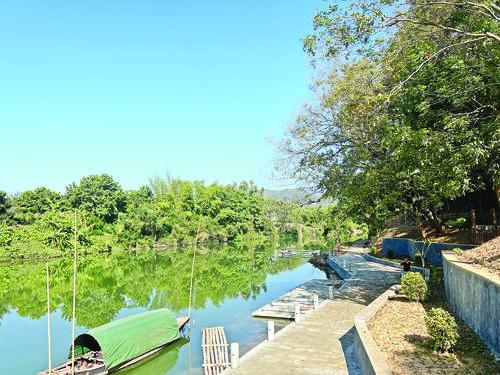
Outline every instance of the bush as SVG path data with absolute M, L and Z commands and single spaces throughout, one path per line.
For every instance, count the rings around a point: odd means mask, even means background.
M 451 251 L 455 254 L 459 256 L 463 254 L 463 250 L 459 248 L 453 248 Z
M 369 253 L 371 254 L 369 255 L 375 255 L 376 253 L 376 248 L 375 246 L 371 246 L 370 249 Z
M 457 325 L 454 317 L 445 310 L 441 308 L 432 308 L 426 318 L 426 324 L 428 332 L 434 341 L 434 350 L 442 353 L 447 351 L 451 351 L 456 343 L 459 336 L 457 332 Z
M 427 285 L 422 275 L 418 272 L 409 272 L 401 278 L 401 287 L 404 293 L 410 300 L 415 301 L 423 301 L 427 295 L 428 290 Z
M 466 228 L 467 226 L 467 219 L 462 217 L 452 220 L 448 220 L 447 225 L 453 228 Z
M 0 222 L 0 248 L 6 248 L 10 246 L 12 241 L 12 230 L 5 224 Z

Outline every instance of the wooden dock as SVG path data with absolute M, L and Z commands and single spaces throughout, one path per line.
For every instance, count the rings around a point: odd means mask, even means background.
M 229 367 L 230 363 L 228 353 L 228 344 L 223 327 L 202 328 L 202 339 L 203 365 L 205 375 L 213 375 L 220 374 L 225 369 Z
M 333 291 L 343 284 L 343 280 L 332 280 L 314 279 L 304 283 L 268 304 L 253 312 L 252 315 L 255 317 L 278 318 L 285 319 L 294 319 L 296 305 L 299 305 L 301 314 L 307 313 L 315 308 L 314 299 L 316 294 L 318 305 L 333 297 Z

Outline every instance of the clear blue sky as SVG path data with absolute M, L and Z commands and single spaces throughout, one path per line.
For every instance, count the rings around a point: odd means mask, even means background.
M 311 17 L 325 2 L 318 0 L 145 1 L 103 0 L 69 1 L 40 0 L 36 1 L 4 1 L 0 4 L 0 189 L 13 193 L 43 185 L 61 191 L 68 184 L 90 174 L 110 173 L 127 189 L 147 183 L 148 177 L 169 173 L 175 177 L 225 183 L 251 179 L 265 187 L 278 187 L 279 183 L 271 179 L 274 148 L 269 142 L 269 137 L 278 137 L 307 97 L 312 71 L 307 56 L 302 51 L 300 39 L 311 30 Z

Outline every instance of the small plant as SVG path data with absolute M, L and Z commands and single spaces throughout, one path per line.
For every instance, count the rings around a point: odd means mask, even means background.
M 412 301 L 421 301 L 425 300 L 428 292 L 428 288 L 426 283 L 422 275 L 418 272 L 409 272 L 401 278 L 401 287 L 405 295 Z
M 376 248 L 375 246 L 371 246 L 370 249 L 369 253 L 374 256 L 376 253 Z
M 451 352 L 459 337 L 457 330 L 457 325 L 454 317 L 445 310 L 441 308 L 432 308 L 426 318 L 426 324 L 428 332 L 434 341 L 434 351 L 442 353 L 447 352 Z
M 421 243 L 421 247 L 415 240 L 411 241 L 413 253 L 414 255 L 414 260 L 416 263 L 418 258 L 419 259 L 421 263 L 422 268 L 425 268 L 425 259 L 427 254 L 431 248 L 432 244 L 430 240 L 426 239 L 419 243 Z
M 450 219 L 447 223 L 447 225 L 453 228 L 462 228 L 466 227 L 467 223 L 466 225 L 467 219 L 462 217 L 461 217 L 451 220 Z
M 394 250 L 390 249 L 387 252 L 386 256 L 390 259 L 394 259 Z
M 459 256 L 462 255 L 463 251 L 462 249 L 458 248 L 453 248 L 451 251 L 455 254 Z

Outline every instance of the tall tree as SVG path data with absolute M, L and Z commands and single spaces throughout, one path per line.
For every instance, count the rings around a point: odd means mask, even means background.
M 73 183 L 67 187 L 65 196 L 71 207 L 81 210 L 82 212 L 95 217 L 107 223 L 114 222 L 117 218 L 119 212 L 124 212 L 126 205 L 125 195 L 119 184 L 110 176 L 105 173 L 100 175 L 93 175 L 82 178 L 79 184 Z
M 31 223 L 42 214 L 52 209 L 61 199 L 61 195 L 45 187 L 42 187 L 32 190 L 25 191 L 14 197 L 12 207 L 15 220 L 21 223 Z
M 348 201 L 346 205 L 357 211 L 373 226 L 381 226 L 388 217 L 404 209 L 413 213 L 418 223 L 426 220 L 439 230 L 444 229 L 436 213 L 445 201 L 482 187 L 488 179 L 500 184 L 498 113 L 500 75 L 499 71 L 498 8 L 491 2 L 484 3 L 423 1 L 411 2 L 362 0 L 341 8 L 336 5 L 318 13 L 314 20 L 315 32 L 304 40 L 304 47 L 315 58 L 335 58 L 331 74 L 316 83 L 317 102 L 306 106 L 293 124 L 281 148 L 292 175 L 307 181 L 326 193 Z

